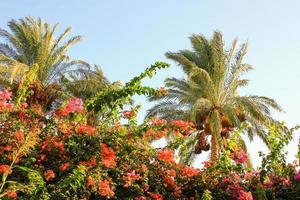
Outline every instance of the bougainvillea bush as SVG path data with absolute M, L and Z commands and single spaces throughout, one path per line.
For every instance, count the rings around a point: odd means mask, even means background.
M 240 200 L 263 199 L 295 199 L 300 198 L 300 173 L 297 169 L 299 163 L 286 164 L 283 149 L 290 139 L 294 130 L 286 130 L 279 127 L 270 127 L 269 138 L 272 150 L 267 154 L 261 154 L 263 162 L 261 167 L 255 170 L 245 164 L 249 157 L 234 141 L 234 137 L 217 163 L 205 162 L 203 168 L 199 169 L 179 164 L 176 157 L 176 150 L 188 136 L 196 131 L 192 123 L 180 121 L 168 122 L 164 120 L 152 118 L 138 125 L 136 121 L 136 109 L 121 111 L 110 119 L 96 126 L 87 123 L 87 114 L 84 103 L 79 99 L 70 99 L 55 110 L 45 113 L 40 105 L 33 105 L 29 106 L 25 103 L 15 104 L 12 92 L 5 90 L 0 92 L 0 176 L 2 176 L 0 187 L 0 199 L 114 199 L 153 200 L 172 199 L 236 199 Z M 170 142 L 166 148 L 155 149 L 150 143 L 163 137 L 171 138 Z

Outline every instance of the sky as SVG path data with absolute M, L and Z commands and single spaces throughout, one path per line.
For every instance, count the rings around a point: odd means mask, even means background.
M 253 0 L 249 1 L 233 0 L 188 0 L 184 1 L 174 0 L 153 0 L 149 1 L 141 0 L 112 0 L 108 1 L 98 0 L 87 0 L 83 1 L 63 0 L 40 1 L 36 0 L 13 0 L 1 2 L 0 23 L 1 28 L 7 28 L 7 22 L 11 19 L 17 19 L 27 16 L 39 17 L 53 25 L 59 21 L 61 31 L 70 26 L 74 29 L 71 35 L 84 35 L 84 40 L 69 50 L 69 55 L 73 58 L 85 60 L 91 64 L 99 64 L 110 81 L 120 80 L 124 83 L 141 72 L 156 61 L 164 61 L 171 64 L 170 68 L 159 71 L 153 79 L 144 81 L 144 84 L 156 87 L 162 86 L 165 77 L 175 77 L 180 78 L 184 77 L 183 72 L 176 64 L 165 58 L 164 53 L 168 51 L 175 51 L 191 48 L 188 37 L 196 33 L 201 33 L 209 38 L 215 30 L 220 30 L 223 34 L 226 46 L 230 45 L 233 39 L 238 38 L 240 43 L 249 42 L 249 50 L 245 61 L 253 66 L 254 70 L 247 74 L 251 84 L 239 92 L 245 95 L 255 94 L 273 98 L 284 108 L 285 113 L 274 113 L 274 117 L 286 122 L 290 127 L 300 123 L 299 115 L 300 111 L 300 94 L 299 90 L 300 82 L 300 28 L 299 24 L 300 14 L 300 0 L 294 0 L 277 1 L 271 0 Z M 257 151 L 267 151 L 262 142 L 257 139 L 248 146 L 255 167 L 260 161 Z M 296 147 L 299 136 L 299 131 L 288 148 L 289 154 L 289 161 L 293 160 L 297 151 Z M 136 97 L 136 102 L 143 105 L 139 118 L 142 119 L 145 112 L 152 105 L 143 97 Z M 197 159 L 194 165 L 198 166 L 204 156 Z

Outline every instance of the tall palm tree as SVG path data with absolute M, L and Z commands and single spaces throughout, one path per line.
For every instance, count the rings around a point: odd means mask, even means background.
M 176 53 L 170 52 L 166 53 L 166 56 L 180 65 L 187 77 L 182 79 L 174 78 L 168 78 L 165 82 L 168 94 L 164 96 L 151 97 L 149 101 L 159 101 L 156 105 L 149 110 L 147 116 L 158 116 L 167 119 L 181 119 L 194 121 L 200 131 L 197 135 L 193 135 L 187 139 L 188 148 L 185 150 L 188 156 L 183 159 L 183 162 L 189 162 L 192 157 L 203 150 L 211 149 L 211 160 L 214 161 L 218 158 L 219 154 L 231 131 L 238 127 L 245 121 L 249 124 L 248 135 L 252 141 L 255 132 L 266 143 L 266 134 L 263 129 L 275 120 L 271 116 L 270 108 L 278 111 L 282 111 L 281 107 L 272 99 L 261 96 L 242 96 L 238 94 L 238 89 L 247 85 L 249 81 L 242 78 L 243 74 L 253 68 L 248 64 L 243 63 L 243 59 L 247 51 L 247 44 L 242 44 L 238 50 L 237 40 L 234 40 L 230 49 L 225 49 L 221 33 L 216 31 L 210 40 L 205 37 L 197 34 L 191 36 L 190 39 L 192 44 L 193 50 L 182 50 Z M 208 135 L 211 135 L 210 146 L 206 141 Z
M 28 102 L 42 102 L 46 108 L 49 108 L 54 100 L 61 95 L 61 89 L 60 79 L 62 74 L 67 74 L 75 71 L 79 69 L 84 70 L 88 70 L 90 66 L 85 62 L 78 60 L 71 60 L 67 54 L 67 50 L 72 46 L 81 40 L 81 36 L 76 36 L 66 40 L 66 36 L 71 32 L 71 28 L 66 29 L 58 37 L 54 36 L 59 24 L 56 24 L 52 29 L 49 23 L 44 23 L 39 17 L 38 21 L 31 17 L 27 17 L 22 19 L 9 21 L 8 25 L 10 32 L 0 28 L 0 40 L 2 37 L 2 43 L 0 43 L 0 65 L 1 85 L 16 88 L 22 78 L 29 70 L 32 66 L 37 65 L 38 67 L 36 81 L 30 86 L 34 93 Z

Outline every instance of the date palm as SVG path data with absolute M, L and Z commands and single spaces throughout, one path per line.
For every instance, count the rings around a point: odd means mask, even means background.
M 255 133 L 266 143 L 266 134 L 263 128 L 275 120 L 271 116 L 271 109 L 282 111 L 281 107 L 272 99 L 261 96 L 242 96 L 238 94 L 238 89 L 247 85 L 249 81 L 243 78 L 243 74 L 253 68 L 248 64 L 243 63 L 243 59 L 247 51 L 247 44 L 243 44 L 238 49 L 237 40 L 234 40 L 230 49 L 226 50 L 224 47 L 224 43 L 221 32 L 214 32 L 213 38 L 209 39 L 201 35 L 192 35 L 190 38 L 192 44 L 193 50 L 182 50 L 176 53 L 170 52 L 166 53 L 166 56 L 180 65 L 187 77 L 182 79 L 174 78 L 170 78 L 166 79 L 165 84 L 168 94 L 164 96 L 151 97 L 149 101 L 159 101 L 156 105 L 149 110 L 147 116 L 158 116 L 167 119 L 177 119 L 190 120 L 194 121 L 200 131 L 197 135 L 193 135 L 187 139 L 188 147 L 184 150 L 187 156 L 182 161 L 188 163 L 195 153 L 201 153 L 201 151 L 211 149 L 211 160 L 214 161 L 218 158 L 219 154 L 231 131 L 238 127 L 245 121 L 249 124 L 248 131 L 248 135 L 252 141 Z M 208 135 L 211 135 L 210 146 L 206 141 Z
M 79 60 L 71 60 L 67 54 L 67 50 L 72 46 L 81 40 L 81 36 L 76 36 L 66 40 L 66 36 L 71 32 L 71 28 L 65 29 L 61 35 L 55 36 L 55 33 L 58 27 L 58 23 L 52 28 L 49 23 L 45 23 L 40 19 L 36 20 L 30 16 L 22 19 L 9 21 L 8 25 L 10 32 L 0 28 L 0 40 L 2 37 L 2 43 L 0 43 L 0 61 L 1 85 L 16 88 L 23 76 L 29 71 L 32 66 L 37 65 L 38 68 L 35 82 L 30 86 L 34 93 L 29 100 L 29 102 L 39 102 L 45 105 L 46 108 L 49 108 L 54 100 L 61 96 L 61 88 L 60 79 L 62 74 L 67 74 L 75 71 L 79 69 L 87 71 L 90 66 L 86 63 Z

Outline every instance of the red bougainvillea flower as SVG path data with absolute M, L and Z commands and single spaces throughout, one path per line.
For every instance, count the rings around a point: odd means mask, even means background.
M 79 162 L 79 165 L 83 165 L 89 168 L 90 168 L 94 167 L 97 163 L 96 157 L 93 157 L 89 160 L 91 161 L 85 161 Z
M 88 187 L 93 186 L 95 182 L 94 181 L 91 177 L 88 177 L 86 181 L 86 186 Z
M 8 165 L 0 165 L 0 174 L 11 174 L 12 172 L 11 167 Z
M 153 198 L 155 200 L 163 200 L 163 196 L 161 194 L 157 193 L 153 193 L 149 192 L 149 196 Z
M 116 160 L 116 154 L 111 148 L 107 147 L 107 145 L 103 143 L 100 144 L 101 148 L 101 155 L 102 161 L 101 159 L 101 164 L 108 168 L 112 168 L 116 167 L 116 163 L 115 158 Z
M 123 176 L 124 183 L 125 182 L 124 186 L 125 188 L 131 186 L 133 182 L 140 179 L 142 177 L 138 174 L 133 170 L 134 171 L 128 172 Z
M 134 117 L 135 115 L 136 117 L 136 113 L 133 111 L 126 110 L 128 111 L 123 111 L 123 113 L 122 113 L 124 118 L 126 119 L 130 119 Z
M 165 150 L 159 149 L 157 152 L 157 158 L 161 161 L 163 161 L 170 164 L 175 162 L 174 157 L 174 151 L 173 151 L 169 149 L 163 149 Z
M 110 188 L 110 182 L 107 180 L 103 180 L 99 182 L 99 192 L 100 196 L 101 196 L 109 198 L 113 197 L 115 195 L 114 191 Z
M 197 175 L 198 173 L 199 175 L 200 170 L 198 169 L 196 169 L 192 167 L 188 166 L 183 166 L 185 167 L 182 167 L 181 171 L 181 175 L 185 176 L 186 177 L 190 178 Z
M 66 150 L 65 149 L 64 144 L 63 143 L 54 141 L 53 144 L 55 147 L 62 151 Z
M 238 150 L 237 148 L 231 153 L 230 158 L 236 162 L 241 164 L 245 163 L 248 159 L 248 157 L 247 153 L 245 153 L 242 149 Z
M 11 199 L 17 199 L 17 192 L 15 190 L 11 190 L 6 192 L 6 196 Z
M 240 190 L 238 194 L 238 200 L 253 200 L 253 198 L 251 192 L 246 192 L 242 190 Z
M 300 169 L 295 176 L 295 180 L 298 181 L 300 181 Z
M 177 185 L 173 177 L 168 176 L 164 176 L 163 179 L 163 185 L 167 188 L 171 190 L 174 190 L 177 186 Z
M 60 164 L 59 170 L 61 171 L 65 171 L 69 169 L 70 165 L 70 163 L 65 163 L 61 165 Z
M 95 134 L 97 130 L 94 126 L 88 125 L 80 125 L 77 131 L 79 135 L 80 134 L 95 135 Z
M 146 200 L 148 199 L 144 196 L 139 196 L 141 197 L 137 197 L 133 200 Z
M 46 170 L 44 173 L 45 180 L 49 181 L 54 179 L 55 178 L 55 174 L 53 170 Z

